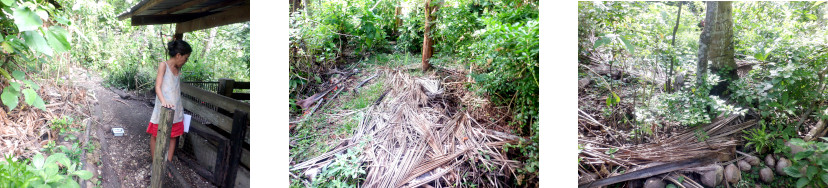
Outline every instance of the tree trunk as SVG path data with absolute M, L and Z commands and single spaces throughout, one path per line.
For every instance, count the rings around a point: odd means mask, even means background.
M 299 9 L 303 9 L 301 4 L 301 0 L 290 0 L 291 10 L 291 12 L 294 12 L 298 10 Z
M 711 91 L 710 95 L 722 95 L 726 91 L 728 86 L 731 81 L 738 79 L 735 61 L 734 58 L 732 10 L 731 2 L 725 2 L 723 1 L 718 3 L 715 23 L 710 24 L 712 27 L 711 39 L 708 54 L 709 58 L 712 63 L 711 70 L 719 75 L 724 80 L 716 85 L 714 87 Z
M 672 51 L 671 51 L 673 56 L 671 59 L 670 69 L 669 76 L 667 82 L 667 90 L 672 93 L 675 90 L 671 87 L 673 86 L 672 81 L 673 73 L 673 69 L 675 58 L 675 50 L 674 50 Z M 672 42 L 671 44 L 674 49 L 675 46 L 675 38 L 680 21 L 680 19 L 682 4 L 683 3 L 679 2 L 678 11 L 675 27 L 674 26 L 673 33 Z
M 704 21 L 702 21 L 703 27 L 701 35 L 700 35 L 697 67 L 696 74 L 696 83 L 697 87 L 701 86 L 706 78 L 706 76 L 708 65 L 708 48 L 710 43 L 711 37 L 712 24 L 716 18 L 717 3 L 713 2 L 707 2 L 706 15 Z
M 431 0 L 426 0 L 425 9 L 424 14 L 425 12 L 425 25 L 423 42 L 422 53 L 422 67 L 423 71 L 429 70 L 430 66 L 429 61 L 432 56 L 433 51 L 432 44 L 433 42 L 430 36 L 431 24 L 431 15 L 432 9 L 430 6 Z
M 395 23 L 394 30 L 393 32 L 395 36 L 397 36 L 399 35 L 398 31 L 400 26 L 402 22 L 401 18 L 402 6 L 400 3 L 396 8 L 395 6 Z
M 307 16 L 311 16 L 311 13 L 308 8 L 310 4 L 310 0 L 302 0 L 302 2 L 303 6 L 302 6 L 304 10 L 304 14 L 307 14 Z
M 215 27 L 214 27 L 210 29 L 210 33 L 209 37 L 205 42 L 204 47 L 201 53 L 199 56 L 198 60 L 203 62 L 203 57 L 208 53 L 210 48 L 211 48 L 212 44 L 217 33 L 217 31 Z

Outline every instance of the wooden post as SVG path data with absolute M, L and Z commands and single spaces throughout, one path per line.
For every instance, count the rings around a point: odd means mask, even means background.
M 168 152 L 169 143 L 171 131 L 171 127 L 174 115 L 174 110 L 164 107 L 162 107 L 160 115 L 160 120 L 157 131 L 156 140 L 156 151 L 153 155 L 152 171 L 151 180 L 151 188 L 158 188 L 162 187 L 163 181 L 166 176 L 166 156 Z
M 225 169 L 223 186 L 221 187 L 228 188 L 232 188 L 235 184 L 237 174 L 242 152 L 242 145 L 244 142 L 244 135 L 247 130 L 248 118 L 248 113 L 238 110 L 237 109 L 234 113 L 233 127 L 230 140 L 231 144 L 230 149 L 229 160 Z
M 219 80 L 219 88 L 218 86 L 219 91 L 217 92 L 220 96 L 221 95 L 229 97 L 232 97 L 234 86 L 235 81 L 233 79 L 221 78 Z

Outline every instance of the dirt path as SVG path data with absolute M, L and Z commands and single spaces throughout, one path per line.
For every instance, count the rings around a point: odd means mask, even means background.
M 133 99 L 122 99 L 110 89 L 102 86 L 103 79 L 96 74 L 83 69 L 73 68 L 74 76 L 70 78 L 75 84 L 88 90 L 90 94 L 95 96 L 97 101 L 92 107 L 93 121 L 87 129 L 91 143 L 96 146 L 96 150 L 86 156 L 86 169 L 92 171 L 95 175 L 92 182 L 97 178 L 101 178 L 101 187 L 146 187 L 150 185 L 151 163 L 149 143 L 150 135 L 145 132 L 152 110 L 152 105 L 149 101 L 153 100 L 154 96 L 131 93 Z M 192 187 L 215 187 L 198 175 L 191 169 L 181 162 L 178 158 L 174 158 L 173 164 L 184 177 L 185 181 Z M 111 128 L 123 128 L 125 132 L 124 136 L 117 137 L 111 132 Z M 184 186 L 173 182 L 166 182 L 178 187 Z M 88 187 L 95 187 L 91 182 L 84 185 Z M 176 151 L 177 157 L 180 152 Z

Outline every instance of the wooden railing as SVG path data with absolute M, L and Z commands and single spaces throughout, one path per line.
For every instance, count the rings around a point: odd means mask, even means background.
M 215 92 L 202 89 L 185 82 L 181 84 L 182 102 L 185 110 L 190 111 L 193 115 L 209 122 L 205 124 L 195 120 L 191 121 L 189 133 L 204 139 L 191 139 L 190 143 L 207 141 L 211 145 L 215 145 L 215 149 L 208 147 L 193 147 L 194 152 L 215 156 L 215 163 L 208 165 L 213 166 L 212 170 L 206 168 L 198 162 L 188 161 L 197 173 L 214 184 L 224 187 L 233 187 L 237 174 L 237 170 L 240 165 L 249 169 L 249 120 L 250 105 L 239 100 L 249 100 L 249 93 L 245 93 L 246 97 L 233 97 L 245 95 L 233 93 L 233 89 L 240 88 L 249 89 L 249 82 L 237 82 L 227 79 L 221 79 Z M 203 145 L 206 143 L 198 143 Z

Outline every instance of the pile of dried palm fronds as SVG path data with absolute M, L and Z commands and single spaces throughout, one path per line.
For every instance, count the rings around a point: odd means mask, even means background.
M 585 139 L 579 138 L 579 144 L 584 144 L 584 150 L 582 151 L 588 164 L 603 163 L 610 163 L 616 165 L 628 167 L 654 162 L 671 162 L 700 157 L 720 152 L 731 147 L 739 145 L 737 140 L 728 136 L 756 124 L 755 120 L 735 124 L 731 123 L 739 117 L 737 115 L 733 115 L 702 127 L 707 138 L 695 129 L 688 129 L 678 135 L 669 137 L 660 142 L 629 146 L 613 146 Z M 608 152 L 610 149 L 618 151 L 615 152 Z
M 729 152 L 727 150 L 732 149 L 740 144 L 738 140 L 731 135 L 739 132 L 756 124 L 756 120 L 743 121 L 738 115 L 732 115 L 725 118 L 718 118 L 711 123 L 699 128 L 688 128 L 679 134 L 662 139 L 659 142 L 636 145 L 614 146 L 597 141 L 583 138 L 578 138 L 579 145 L 583 145 L 583 149 L 578 157 L 584 159 L 584 164 L 591 165 L 601 165 L 608 164 L 611 166 L 620 166 L 625 168 L 629 171 L 638 168 L 655 164 L 661 164 L 693 159 L 699 159 Z M 580 120 L 586 116 L 579 116 Z M 584 120 L 590 122 L 595 120 Z
M 367 143 L 364 148 L 356 148 L 363 151 L 360 158 L 367 170 L 367 175 L 361 185 L 367 187 L 405 187 L 459 185 L 465 182 L 473 183 L 487 187 L 512 187 L 503 181 L 506 177 L 514 177 L 514 170 L 522 162 L 507 159 L 500 149 L 505 143 L 515 143 L 521 138 L 508 134 L 485 129 L 466 113 L 450 110 L 457 107 L 448 100 L 438 79 L 426 79 L 414 78 L 400 71 L 387 71 L 384 85 L 389 88 L 366 112 L 364 118 L 350 139 L 344 141 L 338 147 L 327 153 L 293 166 L 291 170 L 304 170 L 312 174 L 317 173 L 333 160 L 332 156 L 354 146 L 363 141 Z
M 46 110 L 44 111 L 28 105 L 22 101 L 25 96 L 20 96 L 20 103 L 13 111 L 9 111 L 8 107 L 4 106 L 0 110 L 0 149 L 0 153 L 7 155 L 11 155 L 27 158 L 40 151 L 43 145 L 49 141 L 57 138 L 50 129 L 50 121 L 66 116 L 72 115 L 76 118 L 80 115 L 83 120 L 78 119 L 73 124 L 77 126 L 84 124 L 88 121 L 89 113 L 88 104 L 92 97 L 86 93 L 86 90 L 64 84 L 59 85 L 54 83 L 39 82 L 41 89 L 37 91 L 46 104 Z

